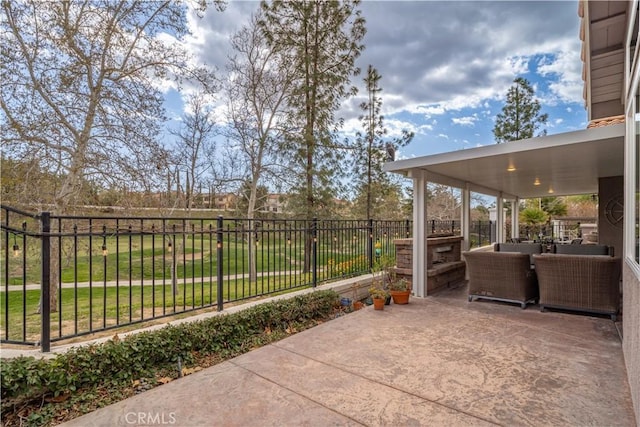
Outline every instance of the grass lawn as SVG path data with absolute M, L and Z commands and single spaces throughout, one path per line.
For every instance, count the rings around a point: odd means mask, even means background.
M 183 240 L 177 236 L 169 251 L 166 237 L 153 235 L 137 236 L 122 236 L 104 239 L 83 237 L 62 239 L 60 263 L 62 283 L 98 281 L 167 279 L 171 278 L 171 271 L 175 264 L 177 278 L 206 277 L 215 276 L 218 264 L 215 236 L 198 234 Z M 295 271 L 302 269 L 304 261 L 304 247 L 302 243 L 286 239 L 266 238 L 251 248 L 255 261 L 257 272 Z M 7 262 L 8 282 L 10 286 L 40 282 L 40 256 L 39 247 L 30 244 L 18 257 L 11 257 L 6 260 L 0 256 L 0 261 L 3 265 Z M 353 240 L 320 242 L 317 246 L 317 265 L 330 267 L 361 258 L 366 251 L 363 241 Z M 249 272 L 249 248 L 246 242 L 236 237 L 224 240 L 222 260 L 224 275 L 244 274 Z M 6 279 L 4 275 L 0 278 L 0 286 L 4 285 Z M 103 244 L 107 255 L 103 255 Z

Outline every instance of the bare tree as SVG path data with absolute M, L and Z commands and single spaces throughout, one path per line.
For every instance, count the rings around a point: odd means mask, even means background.
M 427 211 L 430 219 L 441 220 L 452 220 L 460 217 L 460 209 L 461 203 L 459 190 L 444 185 L 429 183 L 427 190 Z
M 213 167 L 213 158 L 216 146 L 214 137 L 216 133 L 216 125 L 213 119 L 213 113 L 207 101 L 207 94 L 199 92 L 189 96 L 187 103 L 187 109 L 182 118 L 179 130 L 170 130 L 171 135 L 176 136 L 176 149 L 173 157 L 179 174 L 184 173 L 183 191 L 184 197 L 184 206 L 188 211 L 193 207 L 195 198 L 201 194 L 200 189 L 206 184 L 205 180 Z
M 250 190 L 247 211 L 247 218 L 253 218 L 256 204 L 257 189 L 265 175 L 277 175 L 280 169 L 275 154 L 289 130 L 288 101 L 294 70 L 291 62 L 286 60 L 282 55 L 277 55 L 275 49 L 267 44 L 258 25 L 258 17 L 253 17 L 250 24 L 242 29 L 232 37 L 231 43 L 235 53 L 230 59 L 228 68 L 230 75 L 228 87 L 228 116 L 230 124 L 229 136 L 232 142 L 239 150 L 246 164 L 242 181 L 249 182 Z
M 159 80 L 170 77 L 195 79 L 207 86 L 212 77 L 206 69 L 190 67 L 188 53 L 177 43 L 169 45 L 156 36 L 161 33 L 169 33 L 180 39 L 186 32 L 185 5 L 171 1 L 100 0 L 44 2 L 39 0 L 27 0 L 19 2 L 2 1 L 2 20 L 3 44 L 0 54 L 2 65 L 0 72 L 0 108 L 4 114 L 0 126 L 7 155 L 22 160 L 38 159 L 43 168 L 63 178 L 51 201 L 56 212 L 68 212 L 71 206 L 83 202 L 82 182 L 86 181 L 104 184 L 133 183 L 143 187 L 160 176 L 157 158 L 163 155 L 157 140 L 160 124 L 164 119 L 163 100 L 157 84 Z M 55 311 L 58 266 L 52 264 L 52 296 L 50 305 Z M 58 260 L 53 247 L 52 261 Z
M 277 150 L 289 130 L 288 103 L 293 76 L 293 62 L 287 60 L 286 55 L 279 54 L 275 48 L 267 44 L 258 23 L 260 18 L 253 16 L 249 25 L 243 28 L 232 37 L 231 42 L 234 54 L 229 60 L 228 104 L 229 136 L 232 144 L 236 147 L 245 166 L 241 172 L 243 184 L 248 191 L 241 192 L 241 196 L 247 195 L 246 216 L 250 225 L 255 216 L 260 188 L 264 179 L 269 177 L 278 176 L 281 166 L 278 162 Z M 250 280 L 254 280 L 256 276 L 255 257 L 253 252 L 252 235 L 249 231 L 247 238 L 249 250 Z

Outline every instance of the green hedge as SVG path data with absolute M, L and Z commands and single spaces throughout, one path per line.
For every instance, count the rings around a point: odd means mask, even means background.
M 178 359 L 185 366 L 192 364 L 197 356 L 214 354 L 222 359 L 230 358 L 248 351 L 265 342 L 270 342 L 295 330 L 310 326 L 332 314 L 338 305 L 338 294 L 333 291 L 318 291 L 289 299 L 258 305 L 236 313 L 212 317 L 205 320 L 165 327 L 155 331 L 133 334 L 121 340 L 115 339 L 101 344 L 78 347 L 49 360 L 26 357 L 3 359 L 0 364 L 2 408 L 3 413 L 16 405 L 16 401 L 26 402 L 64 394 L 73 394 L 83 389 L 124 385 L 141 378 L 150 378 L 164 370 L 177 370 Z

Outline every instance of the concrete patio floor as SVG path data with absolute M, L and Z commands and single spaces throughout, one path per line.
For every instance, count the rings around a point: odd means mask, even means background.
M 65 426 L 120 426 L 143 425 L 210 426 L 318 426 L 341 425 L 396 426 L 478 426 L 491 425 L 514 426 L 636 426 L 619 337 L 615 324 L 607 318 L 555 312 L 542 313 L 534 306 L 522 311 L 518 306 L 486 301 L 467 302 L 465 286 L 461 286 L 421 299 L 413 298 L 409 305 L 390 305 L 380 312 L 370 307 L 337 319 L 68 422 Z

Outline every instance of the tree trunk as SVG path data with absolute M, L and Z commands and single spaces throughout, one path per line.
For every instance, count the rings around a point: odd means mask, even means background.
M 254 171 L 250 187 L 250 192 L 247 210 L 248 230 L 248 236 L 247 240 L 248 244 L 248 257 L 249 281 L 253 282 L 257 280 L 257 245 L 253 246 L 257 241 L 251 231 L 254 228 L 257 237 L 257 232 L 255 220 L 255 208 L 257 200 L 258 180 L 259 175 L 257 176 L 256 171 Z

